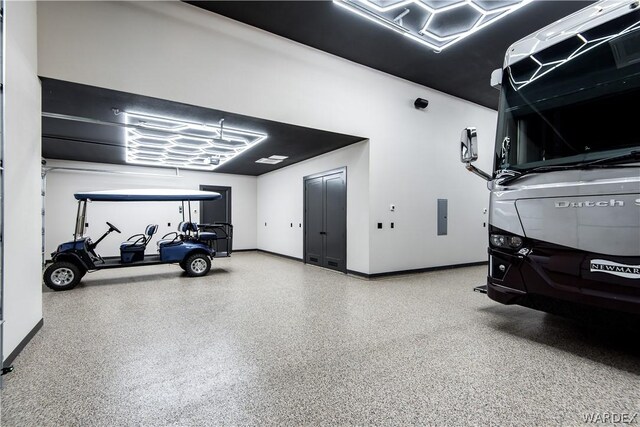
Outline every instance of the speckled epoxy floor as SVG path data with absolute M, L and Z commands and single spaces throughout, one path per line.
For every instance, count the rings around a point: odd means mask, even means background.
M 215 260 L 215 269 L 205 278 L 187 279 L 177 266 L 164 266 L 99 272 L 85 277 L 84 284 L 70 292 L 44 292 L 45 325 L 14 363 L 16 371 L 7 376 L 2 394 L 2 426 L 68 426 L 333 425 L 571 425 L 583 425 L 585 415 L 594 412 L 640 413 L 640 355 L 629 339 L 615 338 L 568 320 L 519 307 L 502 306 L 470 290 L 484 280 L 486 267 L 475 267 L 368 281 L 260 253 L 237 253 L 230 259 Z

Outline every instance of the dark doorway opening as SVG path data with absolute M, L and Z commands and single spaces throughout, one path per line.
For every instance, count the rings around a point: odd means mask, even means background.
M 306 263 L 316 265 L 346 273 L 346 205 L 347 201 L 346 186 L 346 167 L 304 177 L 304 259 Z
M 231 187 L 223 186 L 215 186 L 201 185 L 199 190 L 217 192 L 222 195 L 222 199 L 214 201 L 206 201 L 200 202 L 200 224 L 226 223 L 232 223 L 231 208 Z

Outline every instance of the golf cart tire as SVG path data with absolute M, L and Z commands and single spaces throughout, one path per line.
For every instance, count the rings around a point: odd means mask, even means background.
M 83 276 L 84 276 L 85 272 L 75 264 L 71 262 L 61 261 L 59 262 L 55 262 L 45 269 L 44 275 L 44 282 L 46 286 L 55 291 L 63 291 L 72 289 L 77 286 Z
M 198 277 L 205 276 L 210 270 L 211 266 L 211 262 L 207 254 L 201 253 L 196 253 L 189 256 L 184 262 L 185 270 L 188 276 L 193 277 Z

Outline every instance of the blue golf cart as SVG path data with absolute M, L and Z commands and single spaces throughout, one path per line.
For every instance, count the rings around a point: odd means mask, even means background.
M 232 225 L 226 223 L 204 224 L 198 225 L 191 221 L 191 202 L 210 201 L 221 199 L 221 195 L 215 192 L 192 190 L 170 190 L 120 190 L 84 192 L 73 194 L 78 203 L 76 223 L 73 241 L 61 244 L 51 255 L 52 263 L 44 270 L 44 283 L 50 288 L 57 291 L 73 289 L 86 273 L 106 269 L 176 263 L 191 277 L 205 276 L 211 268 L 211 261 L 214 257 L 230 256 L 232 248 Z M 149 224 L 143 233 L 134 235 L 121 244 L 119 257 L 102 257 L 96 251 L 96 246 L 112 232 L 122 233 L 117 227 L 109 222 L 107 231 L 95 242 L 85 235 L 87 206 L 87 202 L 148 202 L 181 202 L 182 221 L 176 231 L 167 234 L 157 241 L 158 253 L 150 255 L 144 252 L 158 229 L 158 224 Z M 185 218 L 185 211 L 190 215 Z

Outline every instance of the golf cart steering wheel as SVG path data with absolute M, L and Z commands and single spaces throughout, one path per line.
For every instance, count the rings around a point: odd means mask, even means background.
M 118 233 L 122 233 L 121 232 L 119 229 L 109 222 L 106 222 L 106 223 L 110 228 Z

